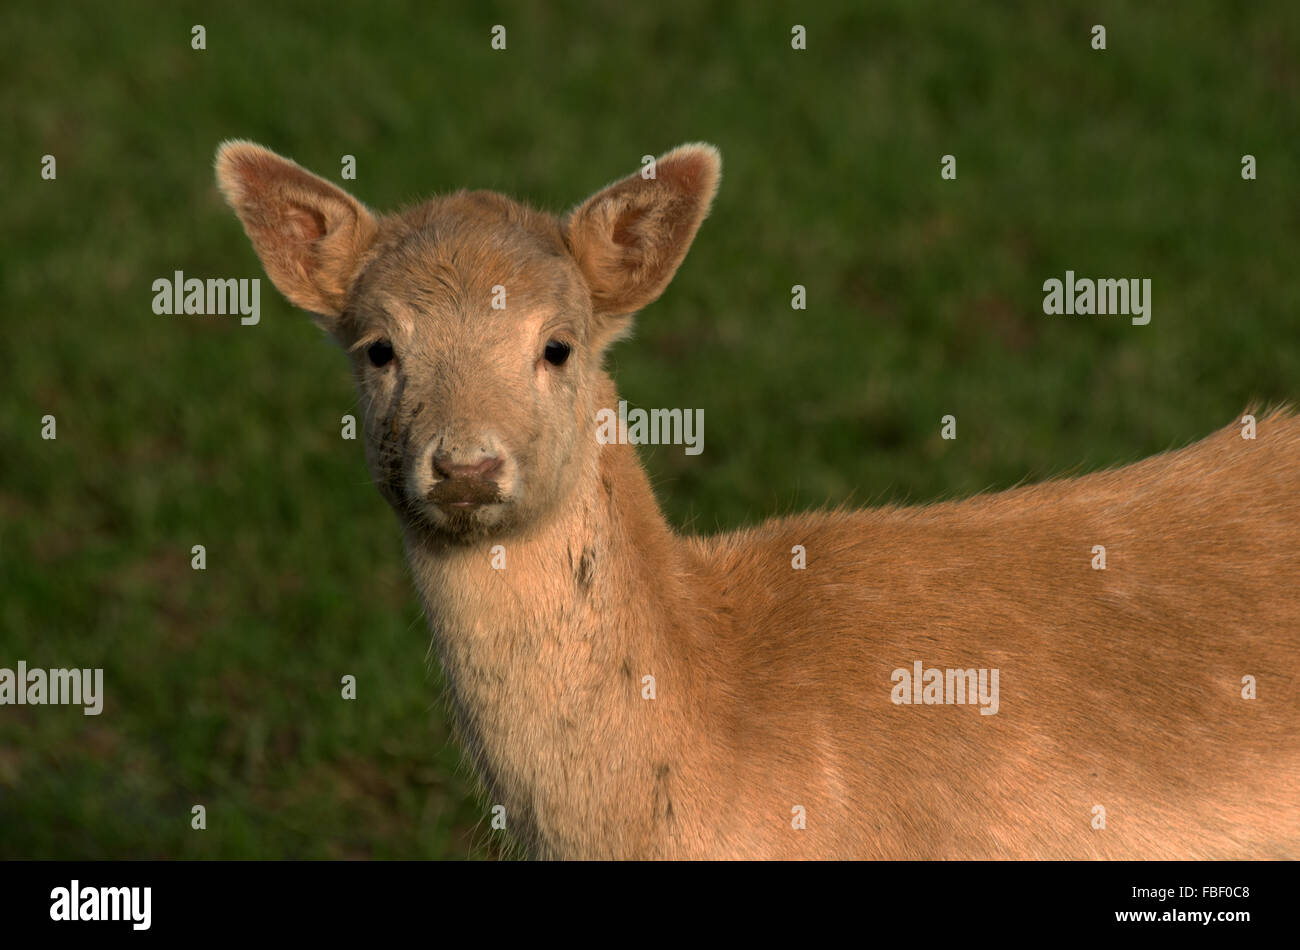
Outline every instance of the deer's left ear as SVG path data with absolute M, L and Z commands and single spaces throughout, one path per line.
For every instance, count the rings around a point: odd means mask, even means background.
M 684 258 L 699 227 L 708 212 L 720 181 L 721 159 L 716 147 L 698 143 L 680 146 L 655 161 L 655 178 L 644 178 L 640 172 L 611 185 L 584 201 L 564 221 L 567 244 L 591 291 L 593 307 L 598 319 L 630 314 L 654 301 L 664 290 Z
M 270 279 L 291 303 L 318 316 L 318 322 L 333 331 L 364 254 L 377 234 L 376 220 L 361 203 L 342 190 L 291 161 L 253 143 L 232 140 L 220 146 L 215 164 L 219 187 L 239 217 Z

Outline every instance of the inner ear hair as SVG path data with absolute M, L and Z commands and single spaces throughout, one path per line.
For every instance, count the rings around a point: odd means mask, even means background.
M 589 287 L 595 312 L 609 317 L 633 313 L 657 299 L 675 274 L 710 208 L 720 180 L 721 160 L 714 146 L 698 143 L 678 147 L 655 161 L 655 178 L 644 178 L 639 172 L 612 184 L 583 202 L 564 222 L 567 244 Z
M 367 208 L 345 191 L 287 159 L 251 142 L 232 141 L 221 144 L 216 157 L 216 174 L 219 188 L 241 221 L 270 279 L 291 303 L 318 316 L 331 329 L 336 329 L 348 292 L 357 275 L 363 257 L 377 233 L 377 222 Z

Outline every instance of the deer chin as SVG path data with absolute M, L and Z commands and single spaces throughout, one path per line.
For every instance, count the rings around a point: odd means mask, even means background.
M 442 480 L 406 507 L 424 529 L 447 540 L 464 543 L 481 539 L 506 528 L 510 520 L 512 501 L 502 496 L 494 483 L 461 479 Z

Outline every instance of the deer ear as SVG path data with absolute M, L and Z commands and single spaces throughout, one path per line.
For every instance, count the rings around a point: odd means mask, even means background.
M 610 185 L 581 204 L 565 220 L 567 246 L 589 285 L 596 315 L 608 317 L 630 314 L 654 301 L 661 294 L 680 265 L 710 207 L 720 179 L 721 161 L 716 147 L 699 143 L 680 146 L 656 160 L 653 178 L 643 178 L 641 172 Z
M 291 161 L 253 143 L 229 140 L 221 145 L 216 156 L 216 177 L 221 191 L 241 221 L 269 278 L 291 303 L 318 316 L 325 327 L 332 330 L 359 269 L 362 256 L 373 241 L 377 228 L 375 219 L 363 205 L 342 190 Z

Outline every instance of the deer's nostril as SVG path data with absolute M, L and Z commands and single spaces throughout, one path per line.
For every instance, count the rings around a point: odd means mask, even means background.
M 456 462 L 451 454 L 443 451 L 438 451 L 433 455 L 432 463 L 435 473 L 444 478 L 472 478 L 485 480 L 494 477 L 501 469 L 504 461 L 499 457 L 489 456 L 468 464 Z

